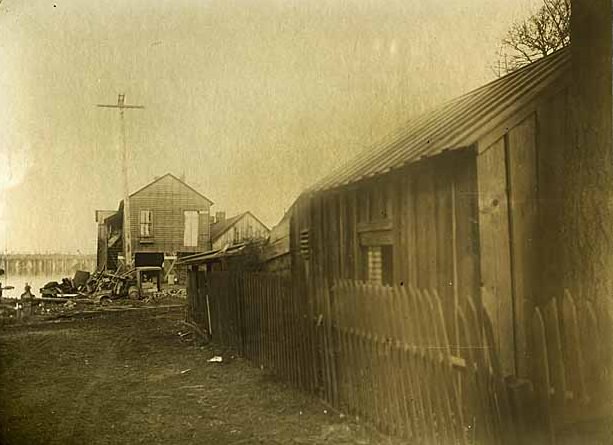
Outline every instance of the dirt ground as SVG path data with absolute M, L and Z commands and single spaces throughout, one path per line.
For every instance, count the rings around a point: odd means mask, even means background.
M 188 330 L 181 322 L 182 310 L 157 308 L 150 310 L 97 314 L 94 318 L 32 324 L 28 326 L 5 326 L 0 332 L 0 443 L 4 445 L 31 444 L 213 444 L 391 444 L 396 442 L 331 411 L 314 398 L 280 383 L 267 373 L 213 345 L 200 346 L 183 334 Z M 215 355 L 223 356 L 223 363 L 206 362 Z

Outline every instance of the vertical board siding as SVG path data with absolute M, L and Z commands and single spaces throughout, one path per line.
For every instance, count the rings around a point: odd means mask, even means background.
M 435 162 L 425 162 L 390 175 L 384 180 L 368 182 L 357 188 L 332 192 L 311 198 L 310 205 L 313 217 L 309 229 L 315 251 L 308 263 L 316 267 L 323 277 L 312 279 L 313 286 L 323 286 L 335 279 L 348 278 L 377 281 L 380 276 L 392 276 L 394 284 L 411 283 L 421 288 L 435 289 L 444 301 L 444 313 L 450 320 L 456 316 L 447 306 L 477 293 L 480 288 L 477 180 L 476 161 L 472 151 L 460 154 L 455 153 Z M 373 209 L 375 220 L 362 220 L 358 226 L 359 202 L 370 196 L 369 208 Z M 377 242 L 383 245 L 391 244 L 391 255 L 382 262 L 377 253 L 380 247 Z M 452 336 L 456 337 L 457 329 L 452 327 Z M 372 229 L 365 228 L 372 223 Z
M 537 250 L 538 254 L 538 272 L 541 278 L 535 284 L 539 290 L 534 296 L 538 303 L 545 303 L 550 296 L 560 292 L 559 287 L 563 280 L 559 273 L 564 267 L 565 259 L 560 257 L 560 252 L 557 246 L 564 241 L 564 234 L 552 228 L 561 226 L 559 209 L 560 203 L 565 198 L 561 195 L 563 188 L 559 186 L 565 181 L 564 174 L 566 162 L 564 155 L 567 151 L 564 146 L 569 143 L 568 131 L 568 90 L 563 90 L 557 95 L 541 103 L 537 111 L 537 121 L 538 125 L 537 138 L 538 180 L 539 246 Z
M 509 131 L 507 142 L 507 162 L 509 175 L 508 180 L 511 218 L 514 302 L 515 322 L 514 328 L 516 341 L 517 366 L 519 375 L 526 376 L 528 372 L 526 359 L 527 355 L 527 330 L 533 301 L 534 270 L 536 266 L 534 246 L 536 242 L 537 202 L 537 164 L 535 128 L 536 124 L 534 114 Z
M 441 174 L 435 177 L 434 187 L 435 191 L 435 218 L 433 222 L 436 229 L 436 285 L 429 288 L 436 289 L 442 300 L 444 313 L 448 321 L 452 320 L 454 315 L 455 293 L 457 286 L 454 276 L 454 263 L 456 259 L 454 255 L 454 247 L 455 237 L 452 212 L 453 208 L 452 198 L 453 174 L 453 166 L 446 163 L 441 168 Z M 452 322 L 447 324 L 452 327 Z
M 500 354 L 503 371 L 513 374 L 515 370 L 515 360 L 513 334 L 513 316 L 509 227 L 509 210 L 507 196 L 505 145 L 504 139 L 500 139 L 479 155 L 477 162 L 479 181 L 479 217 L 481 280 L 483 288 L 483 303 L 492 320 L 496 341 L 496 347 Z
M 405 213 L 404 219 L 405 223 L 403 224 L 406 241 L 406 246 L 404 252 L 406 256 L 408 265 L 407 275 L 409 283 L 418 283 L 418 264 L 419 252 L 417 247 L 418 231 L 417 209 L 416 204 L 417 200 L 416 193 L 416 180 L 412 177 L 408 177 L 406 181 L 404 199 L 403 198 Z

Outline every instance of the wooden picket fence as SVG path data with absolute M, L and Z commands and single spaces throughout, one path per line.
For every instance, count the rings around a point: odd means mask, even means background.
M 272 274 L 217 272 L 208 275 L 208 308 L 210 316 L 200 318 L 210 330 L 215 341 L 236 348 L 242 356 L 298 387 L 314 393 L 339 410 L 366 419 L 385 432 L 407 438 L 415 443 L 434 444 L 516 443 L 513 417 L 506 390 L 492 346 L 491 332 L 486 313 L 470 299 L 451 309 L 459 328 L 454 339 L 449 336 L 448 317 L 436 292 L 416 290 L 405 286 L 391 287 L 344 280 L 336 281 L 331 289 L 317 289 L 309 299 L 297 298 L 290 279 Z
M 596 310 L 594 303 L 583 298 L 578 303 L 569 292 L 565 292 L 562 298 L 553 299 L 543 306 L 535 308 L 532 319 L 533 359 L 533 369 L 532 374 L 539 403 L 539 411 L 542 412 L 551 437 L 555 437 L 557 431 L 562 430 L 573 424 L 584 420 L 610 416 L 610 389 L 613 384 L 610 367 L 611 318 L 606 310 Z
M 341 408 L 369 419 L 384 431 L 411 439 L 417 443 L 457 444 L 515 442 L 511 409 L 485 321 L 488 316 L 469 299 L 464 306 L 453 307 L 459 326 L 458 338 L 450 338 L 447 320 L 441 300 L 435 291 L 421 291 L 403 286 L 387 287 L 349 281 L 337 281 L 332 292 L 333 323 L 328 327 L 331 335 L 336 335 L 336 385 L 333 389 L 334 397 Z

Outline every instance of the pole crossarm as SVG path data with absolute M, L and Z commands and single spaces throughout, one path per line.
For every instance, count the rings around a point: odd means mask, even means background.
M 118 105 L 100 104 L 96 104 L 97 107 L 108 108 L 130 109 L 142 109 L 146 108 L 144 106 L 136 105 Z

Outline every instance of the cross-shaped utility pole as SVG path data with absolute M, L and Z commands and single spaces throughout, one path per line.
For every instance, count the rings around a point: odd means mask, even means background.
M 125 105 L 125 94 L 119 94 L 117 104 L 97 104 L 98 107 L 105 108 L 115 108 L 119 110 L 120 114 L 120 120 L 122 143 L 122 166 L 124 186 L 124 201 L 123 224 L 123 234 L 124 254 L 126 267 L 129 268 L 132 266 L 132 252 L 131 237 L 130 214 L 128 171 L 127 161 L 128 157 L 126 141 L 124 114 L 125 109 L 144 109 L 144 106 L 138 105 Z

